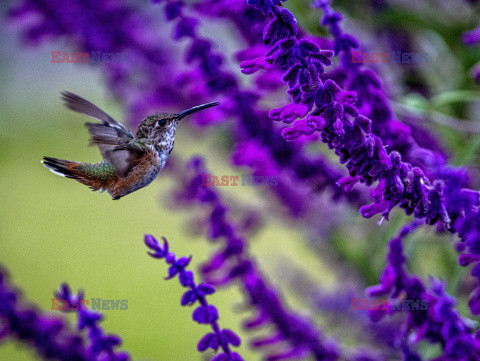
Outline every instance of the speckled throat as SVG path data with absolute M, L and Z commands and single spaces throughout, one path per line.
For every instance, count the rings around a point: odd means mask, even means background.
M 157 131 L 154 135 L 153 139 L 149 140 L 151 144 L 159 154 L 170 154 L 173 149 L 175 139 L 176 129 L 178 122 L 173 120 L 170 125 L 161 131 Z

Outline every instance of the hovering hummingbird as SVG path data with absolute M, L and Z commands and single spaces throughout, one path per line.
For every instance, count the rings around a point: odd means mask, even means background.
M 186 116 L 201 110 L 218 105 L 218 102 L 211 102 L 188 109 L 177 114 L 167 113 L 159 113 L 146 117 L 139 126 L 135 137 L 124 125 L 115 120 L 95 105 L 75 94 L 68 92 L 62 92 L 62 98 L 68 108 L 76 112 L 84 114 L 102 122 L 100 123 L 85 123 L 91 136 L 91 144 L 97 144 L 104 160 L 98 163 L 86 163 L 70 161 L 47 157 L 43 158 L 42 163 L 52 172 L 61 176 L 74 179 L 88 186 L 94 191 L 107 191 L 114 199 L 118 199 L 151 183 L 166 164 L 167 158 L 173 149 L 176 129 L 179 121 Z

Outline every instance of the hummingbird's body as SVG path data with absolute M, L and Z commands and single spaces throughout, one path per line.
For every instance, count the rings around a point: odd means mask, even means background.
M 44 157 L 42 163 L 54 173 L 65 177 L 74 179 L 88 186 L 94 191 L 107 191 L 113 198 L 117 199 L 144 187 L 152 182 L 165 165 L 169 154 L 173 150 L 176 128 L 180 119 L 192 113 L 219 104 L 217 103 L 209 103 L 192 108 L 178 114 L 162 113 L 149 116 L 142 121 L 135 136 L 123 126 L 93 104 L 82 98 L 71 93 L 65 92 L 63 98 L 69 108 L 77 112 L 82 113 L 101 121 L 103 123 L 85 123 L 92 137 L 91 142 L 100 148 L 104 161 L 93 164 L 67 161 L 48 157 Z

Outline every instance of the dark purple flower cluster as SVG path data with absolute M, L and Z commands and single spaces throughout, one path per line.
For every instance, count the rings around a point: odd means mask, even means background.
M 273 127 L 264 111 L 259 109 L 258 102 L 260 96 L 257 91 L 253 92 L 242 89 L 236 77 L 222 67 L 225 60 L 221 53 L 213 51 L 212 42 L 196 35 L 196 27 L 199 21 L 195 21 L 195 31 L 188 32 L 188 36 L 192 41 L 185 54 L 185 61 L 191 66 L 195 66 L 195 70 L 185 73 L 178 78 L 182 80 L 180 85 L 188 92 L 192 89 L 204 88 L 203 97 L 211 95 L 222 95 L 226 98 L 222 103 L 223 114 L 238 119 L 238 124 L 232 124 L 234 142 L 253 141 L 260 150 L 267 156 L 278 171 L 284 168 L 288 168 L 287 174 L 292 174 L 292 178 L 287 183 L 303 183 L 305 188 L 309 188 L 315 192 L 328 188 L 334 192 L 334 198 L 344 197 L 357 205 L 362 196 L 357 192 L 348 193 L 336 187 L 336 182 L 342 173 L 322 157 L 318 156 L 313 157 L 307 154 L 300 144 L 285 144 L 278 130 Z M 186 23 L 192 23 L 191 18 L 183 15 L 183 2 L 175 2 L 166 0 L 164 10 L 168 20 L 176 21 L 174 37 L 178 32 L 185 33 L 182 29 Z M 297 198 L 293 203 L 290 195 L 296 193 L 273 187 L 271 188 L 290 210 L 292 214 L 297 216 L 301 215 L 311 197 L 305 196 L 303 200 Z M 244 27 L 250 21 L 249 26 L 257 27 L 263 19 L 256 17 L 252 17 L 247 7 L 242 18 Z M 218 88 L 217 84 L 226 84 Z M 224 11 L 219 10 L 223 17 Z M 202 97 L 199 101 L 207 99 Z M 256 157 L 254 152 L 251 157 Z M 172 11 L 173 7 L 178 10 Z
M 59 291 L 55 293 L 55 297 L 69 305 L 65 312 L 77 312 L 77 326 L 80 331 L 85 330 L 89 339 L 89 343 L 87 351 L 92 360 L 113 361 L 128 361 L 130 358 L 127 353 L 116 352 L 115 348 L 121 344 L 121 340 L 119 336 L 111 334 L 106 335 L 98 324 L 104 318 L 101 313 L 90 310 L 82 304 L 83 296 L 82 290 L 76 295 L 72 294 L 68 285 L 65 283 L 60 286 Z
M 231 0 L 227 2 L 220 0 L 208 0 L 196 4 L 195 8 L 198 13 L 214 18 L 219 18 L 226 19 L 234 25 L 240 34 L 250 47 L 252 47 L 259 43 L 265 22 L 265 16 L 249 6 L 247 4 L 244 0 Z
M 84 342 L 82 335 L 71 330 L 67 322 L 59 317 L 44 314 L 34 307 L 24 305 L 21 300 L 20 292 L 14 289 L 8 284 L 6 273 L 1 267 L 0 270 L 0 342 L 8 337 L 13 338 L 28 345 L 34 349 L 39 357 L 51 360 L 70 361 L 94 361 L 101 360 L 90 353 Z
M 397 151 L 387 152 L 381 138 L 372 133 L 372 121 L 361 114 L 355 104 L 357 97 L 355 92 L 343 90 L 336 82 L 330 79 L 322 82 L 318 73 L 307 67 L 312 61 L 312 54 L 301 47 L 301 42 L 294 38 L 291 29 L 295 22 L 292 15 L 287 15 L 288 10 L 282 8 L 282 13 L 273 5 L 269 11 L 278 28 L 284 29 L 273 37 L 267 32 L 266 41 L 272 40 L 272 50 L 266 56 L 240 65 L 249 72 L 264 68 L 261 64 L 278 62 L 284 68 L 284 75 L 295 74 L 293 78 L 284 78 L 290 83 L 288 92 L 292 95 L 293 103 L 270 112 L 271 118 L 289 123 L 298 117 L 306 118 L 294 122 L 293 126 L 283 130 L 282 135 L 288 140 L 295 139 L 304 134 L 309 135 L 316 131 L 321 132 L 322 141 L 335 151 L 342 164 L 346 164 L 350 176 L 339 179 L 338 183 L 347 190 L 352 188 L 358 181 L 370 185 L 379 180 L 378 185 L 372 193 L 373 204 L 361 207 L 360 211 L 363 216 L 368 218 L 380 213 L 387 220 L 390 212 L 397 205 L 404 209 L 407 215 L 413 214 L 416 218 L 425 219 L 428 224 L 438 224 L 447 230 L 458 233 L 465 245 L 474 254 L 480 253 L 480 240 L 479 193 L 463 189 L 457 183 L 451 184 L 451 189 L 445 190 L 446 179 L 440 177 L 431 181 L 422 168 L 402 160 L 402 156 Z M 470 306 L 473 313 L 480 309 L 480 290 L 477 290 L 471 300 Z M 435 173 L 447 173 L 452 177 L 458 178 L 462 172 L 440 167 Z M 307 76 L 298 77 L 299 73 L 293 70 L 296 65 L 298 69 L 310 70 Z M 458 196 L 461 200 L 461 209 L 457 206 L 458 198 L 446 199 L 445 194 Z M 331 15 L 331 22 L 339 17 Z M 320 50 L 315 50 L 313 54 L 321 54 Z
M 31 44 L 36 44 L 49 39 L 67 37 L 70 41 L 74 52 L 84 52 L 90 55 L 94 53 L 103 54 L 124 54 L 127 61 L 100 61 L 92 64 L 100 67 L 113 96 L 121 100 L 125 107 L 129 123 L 135 125 L 145 117 L 162 106 L 176 104 L 185 104 L 185 95 L 178 91 L 170 75 L 173 70 L 172 64 L 175 61 L 167 43 L 152 18 L 139 8 L 130 3 L 107 0 L 100 2 L 93 0 L 71 1 L 67 4 L 59 0 L 21 0 L 9 13 L 9 18 L 16 20 L 30 20 L 24 32 L 24 39 Z M 68 49 L 58 49 L 68 53 Z
M 214 240 L 223 239 L 225 245 L 212 255 L 208 263 L 204 264 L 201 268 L 202 273 L 211 284 L 224 285 L 231 283 L 235 280 L 240 280 L 252 306 L 255 310 L 254 316 L 245 323 L 246 329 L 255 329 L 270 323 L 276 327 L 273 335 L 257 338 L 252 341 L 252 346 L 258 348 L 270 345 L 277 345 L 276 351 L 270 351 L 264 359 L 271 361 L 304 357 L 310 354 L 314 356 L 316 360 L 338 360 L 339 352 L 335 343 L 325 340 L 311 322 L 289 310 L 282 303 L 281 298 L 276 290 L 265 281 L 256 264 L 250 257 L 246 249 L 247 242 L 239 233 L 237 226 L 228 219 L 228 208 L 223 203 L 219 194 L 210 187 L 202 186 L 202 174 L 208 174 L 208 170 L 204 167 L 203 162 L 200 158 L 193 158 L 187 165 L 187 177 L 176 192 L 176 197 L 179 202 L 193 204 L 198 203 L 206 205 L 209 210 L 208 225 L 209 229 L 208 236 Z
M 374 204 L 362 207 L 361 212 L 366 218 L 381 213 L 386 219 L 392 207 L 399 205 L 405 209 L 407 214 L 414 213 L 417 218 L 426 218 L 431 225 L 441 219 L 446 228 L 450 228 L 450 221 L 442 200 L 443 184 L 441 180 L 432 185 L 421 169 L 402 161 L 399 152 L 387 153 L 381 139 L 372 133 L 371 120 L 360 114 L 357 108 L 353 105 L 357 99 L 355 92 L 342 90 L 335 81 L 329 79 L 322 83 L 319 76 L 323 71 L 318 62 L 330 65 L 333 53 L 321 51 L 315 44 L 296 39 L 292 30 L 293 16 L 286 8 L 280 12 L 274 7 L 272 13 L 276 28 L 284 30 L 272 33 L 270 27 L 266 26 L 264 37 L 266 42 L 272 43 L 272 49 L 265 57 L 240 64 L 244 72 L 256 71 L 261 68 L 254 65 L 263 62 L 280 64 L 285 70 L 283 79 L 289 83 L 288 93 L 292 94 L 293 103 L 269 112 L 272 119 L 289 123 L 299 117 L 305 117 L 315 105 L 316 109 L 304 119 L 295 122 L 292 127 L 284 129 L 282 135 L 289 140 L 318 131 L 322 132 L 322 139 L 340 158 L 340 162 L 346 164 L 351 176 L 339 179 L 339 183 L 349 190 L 358 180 L 369 185 L 380 179 L 379 185 L 375 191 Z
M 389 295 L 390 307 L 385 310 L 381 309 L 371 312 L 372 319 L 378 320 L 388 315 L 392 315 L 398 312 L 391 306 L 404 300 L 420 300 L 427 303 L 426 309 L 413 309 L 408 312 L 408 317 L 404 329 L 404 337 L 406 343 L 410 335 L 414 335 L 414 341 L 417 342 L 424 339 L 432 343 L 439 343 L 443 349 L 444 355 L 434 360 L 441 361 L 472 361 L 480 359 L 480 342 L 473 329 L 455 310 L 456 300 L 446 293 L 444 283 L 432 277 L 430 289 L 427 288 L 419 277 L 409 275 L 405 267 L 406 258 L 403 252 L 402 239 L 419 226 L 420 222 L 415 221 L 402 228 L 398 236 L 389 241 L 389 251 L 387 257 L 387 264 L 381 276 L 379 285 L 368 288 L 366 293 L 370 296 Z M 412 356 L 412 351 L 407 352 Z
M 380 77 L 371 68 L 365 68 L 364 64 L 352 61 L 353 57 L 352 51 L 360 46 L 358 41 L 352 36 L 343 32 L 340 23 L 342 15 L 331 8 L 329 0 L 319 0 L 313 3 L 314 7 L 321 8 L 324 12 L 324 16 L 321 22 L 321 26 L 328 26 L 334 39 L 333 47 L 336 55 L 340 57 L 342 66 L 335 71 L 326 73 L 322 76 L 323 80 L 329 79 L 334 80 L 347 90 L 356 92 L 356 99 L 355 106 L 361 114 L 372 120 L 372 132 L 381 138 L 383 142 L 389 149 L 399 151 L 404 159 L 416 166 L 421 166 L 427 176 L 431 176 L 430 169 L 443 166 L 446 157 L 436 142 L 424 134 L 429 132 L 423 132 L 421 136 L 414 137 L 414 132 L 417 128 L 421 129 L 418 125 L 413 129 L 396 118 L 387 99 Z M 422 146 L 417 143 L 421 142 Z
M 259 10 L 265 15 L 269 14 L 275 7 L 276 6 L 280 6 L 283 0 L 247 0 L 247 3 L 252 6 Z
M 218 311 L 214 305 L 208 304 L 206 296 L 214 293 L 216 288 L 206 283 L 196 284 L 194 280 L 194 275 L 192 271 L 186 269 L 191 260 L 191 257 L 183 257 L 177 258 L 175 254 L 169 251 L 169 246 L 166 239 L 162 236 L 163 245 L 160 245 L 158 241 L 151 235 L 146 234 L 144 239 L 145 243 L 150 250 L 149 254 L 152 258 L 163 259 L 169 264 L 168 275 L 165 279 L 169 280 L 177 276 L 182 286 L 189 289 L 183 295 L 181 301 L 181 306 L 191 306 L 198 302 L 198 306 L 194 311 L 192 317 L 194 321 L 200 324 L 209 324 L 212 328 L 214 332 L 206 334 L 199 342 L 197 346 L 198 351 L 202 352 L 208 349 L 216 350 L 221 349 L 221 351 L 211 361 L 241 361 L 243 360 L 239 354 L 231 351 L 230 346 L 238 347 L 241 342 L 240 338 L 232 331 L 228 329 L 221 330 L 218 324 Z
M 315 103 L 319 104 L 322 98 L 321 84 L 318 76 L 324 72 L 324 65 L 331 65 L 332 50 L 322 50 L 314 43 L 305 39 L 297 40 L 297 33 L 296 20 L 288 9 L 278 10 L 275 6 L 263 9 L 275 15 L 265 28 L 263 38 L 265 43 L 271 46 L 271 50 L 264 56 L 252 60 L 244 61 L 240 64 L 243 73 L 250 74 L 254 73 L 261 69 L 268 70 L 275 64 L 284 69 L 284 74 L 282 78 L 289 86 L 288 93 L 292 96 L 293 103 L 271 111 L 269 116 L 275 120 L 281 120 L 287 124 L 298 118 L 306 116 Z
M 197 64 L 200 75 L 205 83 L 208 90 L 212 95 L 229 91 L 236 86 L 236 80 L 232 75 L 222 70 L 221 67 L 224 60 L 222 56 L 212 51 L 212 45 L 210 41 L 197 35 L 197 29 L 199 21 L 195 18 L 184 15 L 183 11 L 184 1 L 177 1 L 165 0 L 165 15 L 168 21 L 176 21 L 173 37 L 176 40 L 187 38 L 192 40 L 186 51 L 185 60 L 187 64 Z

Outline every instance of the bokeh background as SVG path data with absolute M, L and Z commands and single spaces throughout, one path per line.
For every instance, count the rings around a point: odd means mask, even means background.
M 172 210 L 168 195 L 177 184 L 171 177 L 161 175 L 149 186 L 114 203 L 107 194 L 95 194 L 79 183 L 55 176 L 40 164 L 42 156 L 93 162 L 101 160 L 96 147 L 88 147 L 88 133 L 83 123 L 89 119 L 64 108 L 58 94 L 64 89 L 88 98 L 118 120 L 124 120 L 123 109 L 109 97 L 99 70 L 86 64 L 52 64 L 50 51 L 59 49 L 72 52 L 67 42 L 53 41 L 34 48 L 22 44 L 19 28 L 5 17 L 6 11 L 15 1 L 1 4 L 2 19 L 0 26 L 0 262 L 9 269 L 11 282 L 21 287 L 26 301 L 33 302 L 46 311 L 50 311 L 52 295 L 61 282 L 67 281 L 73 290 L 84 289 L 87 298 L 128 299 L 128 311 L 104 311 L 106 332 L 119 333 L 123 339 L 122 349 L 128 351 L 135 360 L 198 360 L 202 358 L 196 350 L 196 343 L 208 329 L 191 321 L 191 310 L 179 306 L 182 291 L 177 282 L 164 282 L 166 265 L 147 257 L 143 241 L 144 232 L 167 237 L 177 255 L 193 255 L 193 267 L 204 261 L 215 246 L 198 233 L 193 226 L 201 217 L 198 210 Z M 314 318 L 329 330 L 329 334 L 354 345 L 356 330 L 352 330 L 347 321 L 319 313 L 293 285 L 298 279 L 314 281 L 319 290 L 327 294 L 343 289 L 346 279 L 364 286 L 375 284 L 384 263 L 385 245 L 407 218 L 398 210 L 393 212 L 391 221 L 378 226 L 375 220 L 361 219 L 356 209 L 340 204 L 332 207 L 337 218 L 334 223 L 324 215 L 318 216 L 319 228 L 324 221 L 334 225 L 316 233 L 306 232 L 301 221 L 286 221 L 279 206 L 263 190 L 252 187 L 227 187 L 221 190 L 235 206 L 256 210 L 264 226 L 250 238 L 252 252 L 269 278 L 284 294 L 287 304 Z M 452 2 L 426 1 L 415 7 L 393 0 L 392 11 L 375 18 L 370 1 L 339 1 L 333 3 L 347 15 L 345 28 L 363 39 L 367 48 L 375 42 L 385 46 L 382 29 L 398 28 L 415 34 L 415 44 L 429 52 L 429 62 L 412 73 L 408 67 L 388 64 L 377 69 L 383 76 L 400 111 L 414 110 L 427 129 L 436 132 L 453 164 L 470 166 L 474 175 L 478 168 L 480 140 L 477 133 L 458 130 L 436 123 L 424 116 L 433 95 L 448 94 L 452 98 L 433 110 L 454 118 L 479 119 L 478 93 L 467 72 L 480 56 L 479 50 L 466 49 L 458 40 L 460 33 L 475 26 L 474 13 L 455 10 Z M 461 294 L 459 308 L 464 314 L 468 313 L 463 296 L 467 295 L 468 278 L 457 263 L 450 237 L 437 235 L 433 230 L 425 230 L 407 240 L 411 270 L 425 277 L 431 274 L 448 281 L 449 291 Z M 230 166 L 226 136 L 221 127 L 202 132 L 187 122 L 178 129 L 174 153 L 181 161 L 194 154 L 204 155 L 213 174 L 241 174 L 242 170 Z M 214 294 L 210 299 L 220 310 L 220 324 L 242 335 L 243 344 L 239 351 L 247 360 L 260 360 L 260 355 L 247 348 L 250 335 L 242 331 L 241 323 L 247 313 L 242 313 L 243 296 L 235 285 Z M 321 12 L 311 12 L 304 1 L 288 1 L 285 5 L 291 9 L 306 28 L 317 34 L 324 33 L 317 23 Z M 37 360 L 32 351 L 14 341 L 0 344 L 0 360 L 19 361 Z M 413 89 L 416 81 L 427 85 L 431 93 L 427 96 Z M 221 38 L 228 46 L 235 46 L 232 32 L 226 29 Z M 351 269 L 337 269 L 338 260 L 350 262 Z M 218 37 L 218 33 L 206 26 L 204 32 Z M 322 147 L 314 150 L 331 154 Z M 161 24 L 164 16 L 156 10 Z

